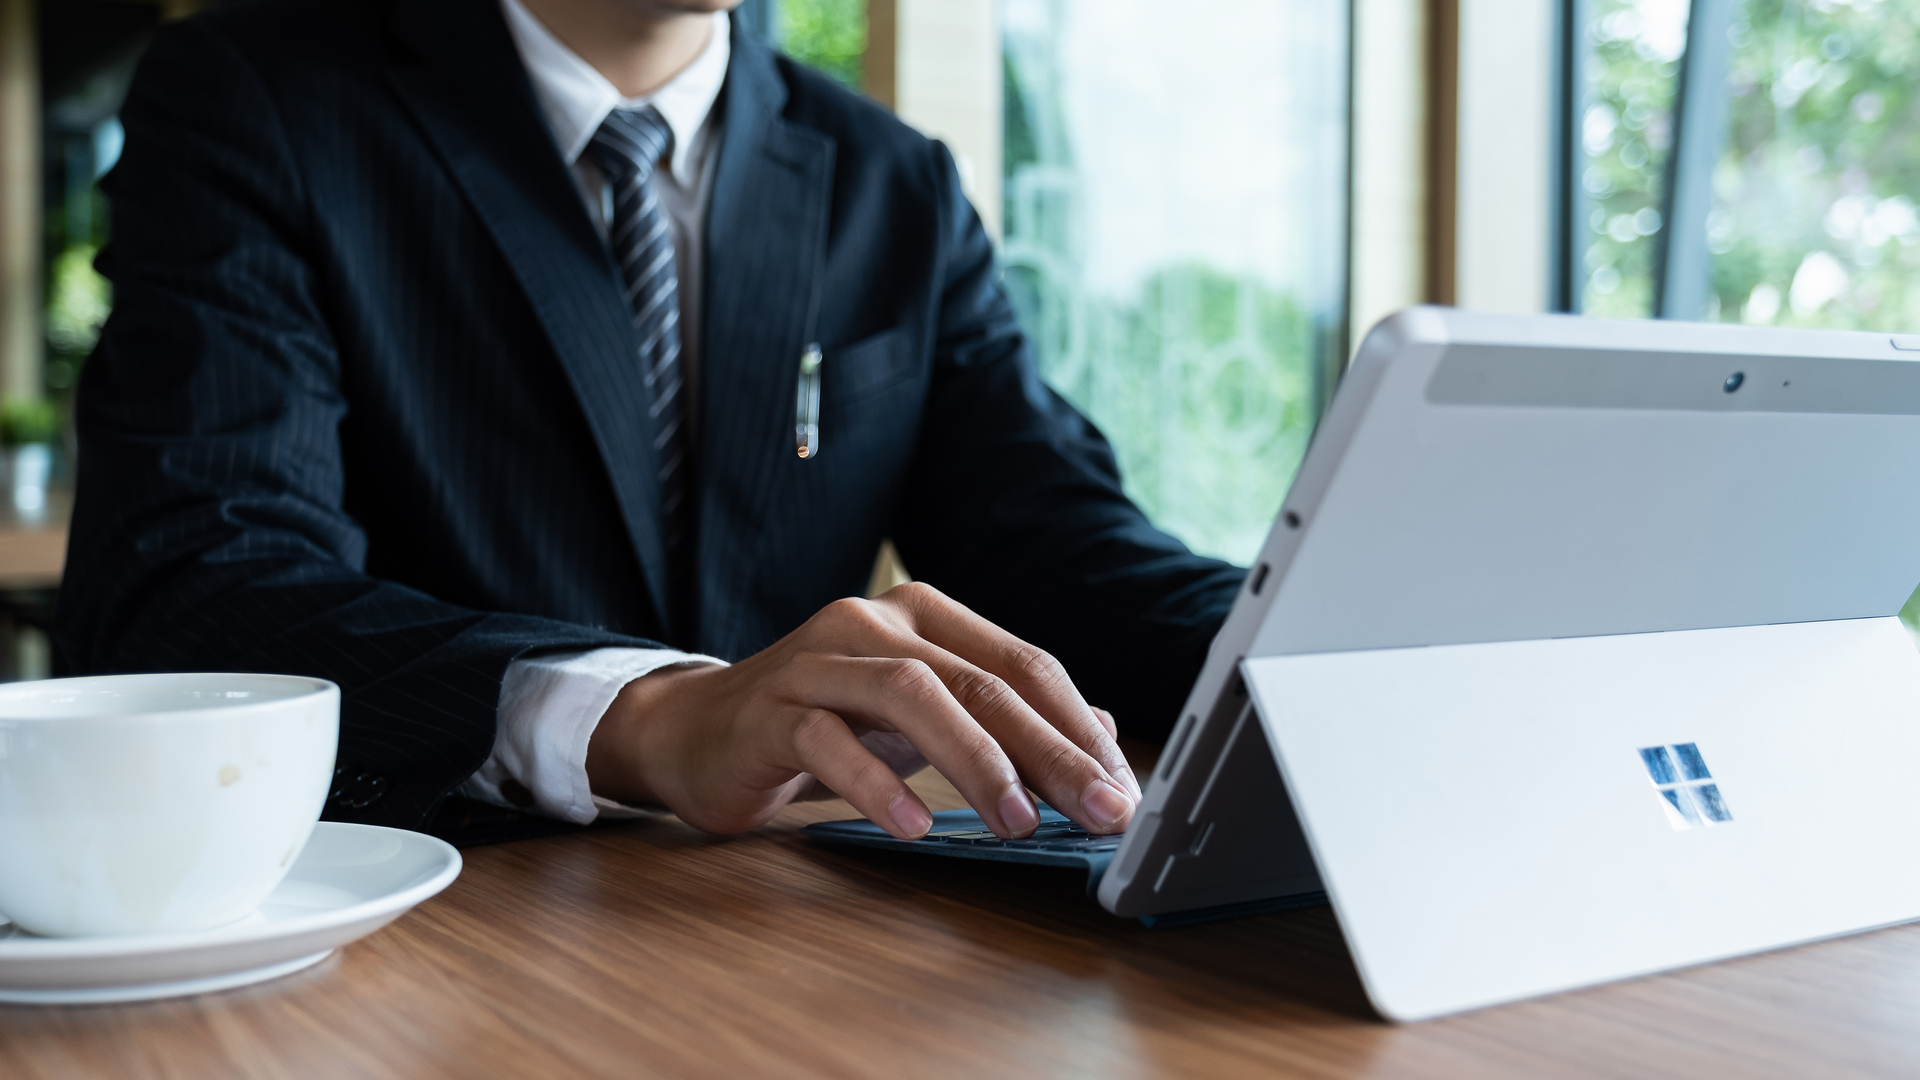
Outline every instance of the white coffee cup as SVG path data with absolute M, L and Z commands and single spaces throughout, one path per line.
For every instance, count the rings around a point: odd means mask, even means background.
M 252 674 L 156 674 L 78 678 L 0 685 L 0 911 L 25 930 L 48 936 L 110 936 L 194 931 L 226 925 L 250 914 L 281 881 L 308 839 L 330 788 L 338 735 L 340 690 L 332 682 L 306 677 Z

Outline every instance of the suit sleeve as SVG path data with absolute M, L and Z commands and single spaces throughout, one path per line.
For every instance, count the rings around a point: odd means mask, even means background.
M 213 29 L 190 20 L 162 31 L 144 60 L 123 112 L 126 150 L 105 185 L 113 207 L 113 240 L 100 265 L 115 287 L 115 307 L 77 394 L 78 492 L 56 626 L 57 663 L 71 673 L 196 670 L 300 673 L 330 679 L 343 688 L 339 778 L 326 817 L 416 828 L 489 757 L 502 675 L 513 658 L 536 651 L 653 644 L 548 619 L 465 609 L 363 572 L 368 539 L 342 506 L 346 480 L 338 428 L 350 405 L 313 262 L 308 202 L 269 95 L 245 58 Z
M 991 243 L 959 186 L 951 158 L 938 146 L 935 173 L 940 205 L 940 294 L 933 380 L 920 446 L 895 536 L 908 571 L 1061 660 L 1087 699 L 1112 711 L 1125 735 L 1164 739 L 1245 576 L 1241 568 L 1195 555 L 1175 538 L 1155 528 L 1123 492 L 1115 454 L 1099 430 L 1042 381 L 999 277 Z

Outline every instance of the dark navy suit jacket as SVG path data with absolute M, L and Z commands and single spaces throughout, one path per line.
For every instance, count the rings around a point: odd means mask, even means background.
M 661 643 L 736 659 L 766 647 L 833 599 L 861 593 L 879 542 L 891 535 L 911 573 L 1062 659 L 1087 697 L 1148 738 L 1167 729 L 1242 576 L 1155 530 L 1122 493 L 1111 448 L 1091 425 L 1041 382 L 948 154 L 876 106 L 735 32 L 709 220 L 695 488 L 699 564 L 690 610 L 673 610 L 658 527 L 656 466 L 633 332 L 616 271 L 547 132 L 494 0 L 286 0 L 232 6 L 162 30 L 144 59 L 124 110 L 125 154 L 107 180 L 114 237 L 100 264 L 115 285 L 115 309 L 79 388 L 78 500 L 57 622 L 58 660 L 65 671 L 234 670 L 310 673 L 342 686 L 341 782 L 327 816 L 419 828 L 491 751 L 499 683 L 513 658 L 544 651 Z M 797 358 L 811 340 L 825 346 L 821 454 L 805 461 L 793 451 Z

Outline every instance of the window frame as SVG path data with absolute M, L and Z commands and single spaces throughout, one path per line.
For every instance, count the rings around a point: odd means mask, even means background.
M 1662 177 L 1660 230 L 1653 239 L 1653 318 L 1695 321 L 1706 319 L 1711 291 L 1711 256 L 1707 244 L 1707 218 L 1712 208 L 1712 173 L 1726 140 L 1727 108 L 1726 88 L 1731 52 L 1728 31 L 1731 19 L 1731 0 L 1689 0 L 1686 43 L 1677 75 L 1672 144 Z M 1585 31 L 1591 15 L 1591 0 L 1560 0 L 1556 10 L 1554 132 L 1554 203 L 1551 310 L 1579 313 L 1583 281 L 1585 198 L 1579 182 L 1582 150 L 1580 140 L 1585 84 Z

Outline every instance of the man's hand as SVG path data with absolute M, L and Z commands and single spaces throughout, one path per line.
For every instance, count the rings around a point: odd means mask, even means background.
M 962 793 L 996 834 L 1011 838 L 1030 834 L 1039 822 L 1027 788 L 1094 833 L 1124 830 L 1141 791 L 1116 744 L 1112 717 L 1086 704 L 1058 662 L 923 583 L 908 583 L 872 600 L 837 600 L 773 646 L 733 666 L 674 668 L 636 679 L 622 690 L 591 738 L 586 767 L 593 792 L 622 802 L 663 804 L 687 822 L 708 831 L 731 834 L 760 826 L 818 779 L 891 834 L 908 840 L 924 835 L 932 823 L 928 809 L 894 771 L 858 740 L 866 730 L 901 734 Z

